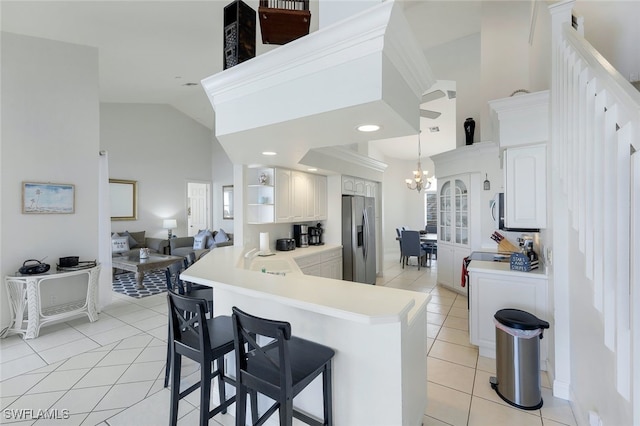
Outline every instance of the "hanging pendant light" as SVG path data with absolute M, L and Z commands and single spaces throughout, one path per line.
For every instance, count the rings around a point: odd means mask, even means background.
M 423 171 L 421 165 L 421 145 L 420 134 L 418 134 L 418 155 L 417 170 L 413 170 L 413 178 L 405 180 L 408 189 L 412 190 L 416 190 L 420 193 L 422 189 L 429 189 L 431 185 L 431 181 L 427 177 L 428 171 Z

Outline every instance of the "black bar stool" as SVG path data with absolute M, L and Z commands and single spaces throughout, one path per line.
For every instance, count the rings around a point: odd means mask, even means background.
M 252 425 L 260 425 L 277 410 L 279 410 L 280 424 L 290 426 L 294 417 L 310 425 L 332 426 L 331 362 L 335 353 L 333 349 L 307 340 L 291 336 L 291 326 L 288 322 L 271 320 L 253 316 L 234 307 L 232 315 L 236 356 L 236 425 L 246 425 L 246 405 L 247 393 L 251 393 L 252 403 Z M 323 389 L 324 421 L 319 421 L 293 408 L 293 398 L 322 373 Z M 274 403 L 259 419 L 255 411 L 257 392 L 274 400 Z
M 199 424 L 203 426 L 208 425 L 209 419 L 219 413 L 226 413 L 228 406 L 235 402 L 235 395 L 227 399 L 225 392 L 225 382 L 235 385 L 235 381 L 224 375 L 224 355 L 234 350 L 234 344 L 232 320 L 230 316 L 220 316 L 206 319 L 207 301 L 177 294 L 169 290 L 168 294 L 169 314 L 169 332 L 171 355 L 171 392 L 170 425 L 175 426 L 177 422 L 179 401 L 200 387 L 200 419 Z M 199 381 L 180 393 L 180 384 L 181 362 L 182 356 L 186 356 L 200 364 L 201 377 Z M 210 404 L 211 382 L 217 376 L 220 396 L 220 405 L 210 411 Z M 217 368 L 212 368 L 215 359 Z
M 180 274 L 184 269 L 182 264 L 178 262 L 167 267 L 165 271 L 167 290 L 166 291 L 188 296 L 192 298 L 203 299 L 207 302 L 207 311 L 212 317 L 213 307 L 213 291 L 211 287 L 195 288 L 188 286 L 188 283 L 184 282 L 180 279 Z M 169 335 L 167 346 L 167 351 L 165 371 L 164 388 L 168 386 L 170 376 L 171 356 L 171 348 L 170 342 L 171 336 Z

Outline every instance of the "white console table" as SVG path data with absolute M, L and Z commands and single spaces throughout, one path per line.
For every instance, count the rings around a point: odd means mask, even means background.
M 17 274 L 13 276 L 6 276 L 5 280 L 11 313 L 11 324 L 2 334 L 1 338 L 14 333 L 22 334 L 24 339 L 31 339 L 37 337 L 42 326 L 48 323 L 75 316 L 79 314 L 86 314 L 92 323 L 98 319 L 96 308 L 98 288 L 98 279 L 101 265 L 95 267 L 68 272 L 52 272 L 36 275 L 25 275 Z M 55 280 L 63 282 L 67 277 L 87 275 L 87 289 L 86 298 L 61 305 L 53 306 L 43 309 L 41 301 L 41 286 L 48 281 Z

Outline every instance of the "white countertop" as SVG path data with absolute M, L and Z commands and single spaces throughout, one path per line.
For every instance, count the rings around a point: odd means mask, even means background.
M 525 272 L 513 270 L 510 269 L 510 263 L 508 262 L 484 261 L 472 260 L 467 269 L 470 272 L 493 273 L 524 277 L 546 279 L 547 277 L 544 266 L 542 266 L 529 272 Z
M 247 250 L 241 246 L 220 247 L 213 250 L 180 275 L 186 281 L 222 288 L 255 297 L 260 297 L 330 316 L 368 324 L 377 324 L 399 322 L 405 319 L 411 320 L 412 315 L 430 300 L 430 295 L 422 293 L 353 282 L 303 275 L 293 260 L 310 255 L 320 255 L 321 252 L 341 247 L 334 245 L 322 245 L 282 252 L 278 251 L 275 255 L 267 257 L 255 257 L 254 260 L 289 260 L 298 271 L 283 276 L 275 275 L 245 269 L 244 255 Z

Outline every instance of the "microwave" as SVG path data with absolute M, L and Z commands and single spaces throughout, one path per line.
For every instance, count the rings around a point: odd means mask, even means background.
M 510 228 L 505 225 L 505 194 L 501 192 L 497 193 L 491 205 L 491 211 L 492 217 L 495 222 L 495 227 L 500 230 L 506 231 L 517 232 L 539 232 L 541 229 L 527 228 Z

